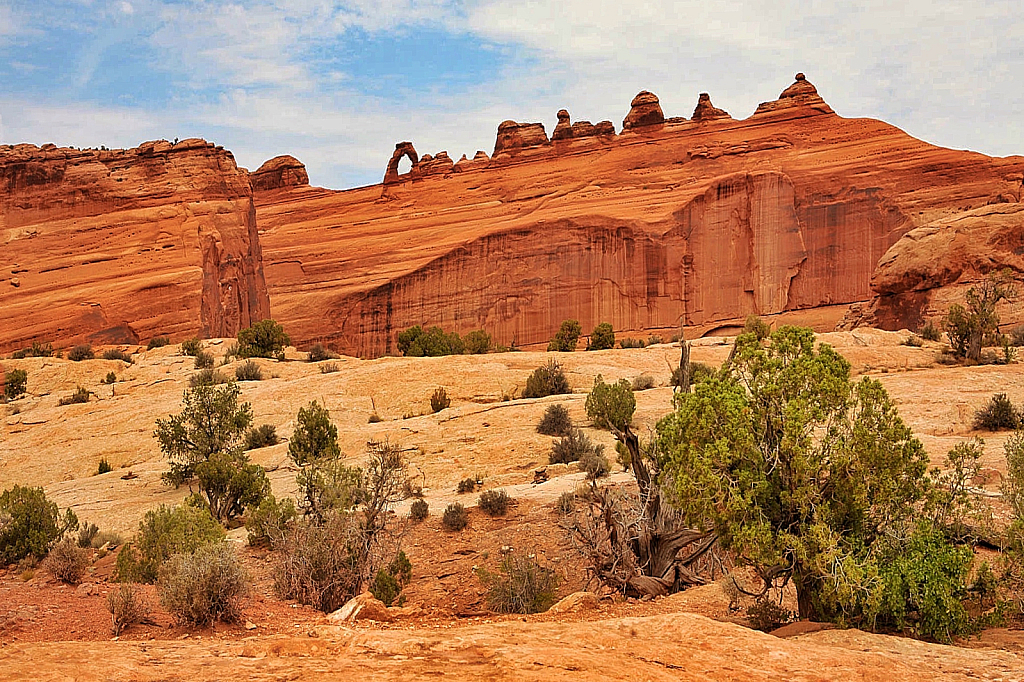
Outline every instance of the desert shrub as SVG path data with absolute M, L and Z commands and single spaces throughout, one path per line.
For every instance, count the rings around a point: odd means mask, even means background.
M 611 469 L 609 461 L 603 452 L 604 446 L 600 445 L 594 448 L 584 451 L 580 456 L 578 463 L 579 468 L 586 473 L 587 479 L 593 481 L 609 475 Z
M 411 579 L 412 568 L 411 563 L 403 551 L 399 551 L 394 560 L 387 566 L 379 569 L 369 590 L 373 596 L 389 607 L 398 601 L 399 605 L 405 600 L 400 596 L 403 588 Z
M 456 332 L 446 333 L 437 325 L 424 330 L 421 326 L 415 325 L 398 334 L 397 344 L 399 351 L 406 357 L 435 357 L 460 354 L 465 353 L 465 343 Z
M 588 416 L 597 428 L 608 429 L 614 432 L 624 432 L 631 423 L 636 406 L 636 401 L 630 383 L 624 379 L 615 384 L 608 384 L 604 382 L 603 377 L 599 374 L 595 379 L 592 389 L 588 395 L 585 404 L 586 411 Z
M 974 428 L 992 431 L 1015 429 L 1021 425 L 1021 414 L 1004 393 L 996 394 L 982 407 L 974 414 Z
M 1009 344 L 1016 347 L 1024 346 L 1024 325 L 1019 325 L 1010 330 L 1009 337 Z
M 487 353 L 492 349 L 493 345 L 492 337 L 485 330 L 481 329 L 468 332 L 463 338 L 466 354 L 483 354 Z
M 758 341 L 766 339 L 771 335 L 771 329 L 770 324 L 766 322 L 757 315 L 748 315 L 745 321 L 744 328 L 744 333 L 753 333 Z
M 326 360 L 333 359 L 338 356 L 321 344 L 318 343 L 311 347 L 307 354 L 307 362 L 320 362 Z
M 555 508 L 561 515 L 566 516 L 573 513 L 576 507 L 576 495 L 574 491 L 566 491 L 560 495 L 556 502 Z
M 652 389 L 656 386 L 655 379 L 651 375 L 643 374 L 634 378 L 631 385 L 631 390 L 635 392 L 638 391 L 643 391 Z
M 238 348 L 237 356 L 241 358 L 261 357 L 283 359 L 284 348 L 289 345 L 290 339 L 280 324 L 274 320 L 268 319 L 253 324 L 250 328 L 240 330 L 237 335 Z
M 560 326 L 559 330 L 549 343 L 547 351 L 570 352 L 575 351 L 579 337 L 582 331 L 580 324 L 577 320 L 568 319 L 563 321 Z
M 263 375 L 259 364 L 251 360 L 248 360 L 235 368 L 235 376 L 238 381 L 263 381 Z
M 5 382 L 4 391 L 4 397 L 8 400 L 14 400 L 20 397 L 26 393 L 27 379 L 27 371 L 22 369 L 14 369 L 5 373 L 4 378 Z
M 147 350 L 152 350 L 158 348 L 164 347 L 170 344 L 170 339 L 165 336 L 158 336 L 150 339 L 147 345 Z
M 535 369 L 528 378 L 522 396 L 524 398 L 536 398 L 552 395 L 572 393 L 564 371 L 556 360 L 551 359 L 545 365 Z
M 241 601 L 249 592 L 250 580 L 233 548 L 224 541 L 202 545 L 190 554 L 176 554 L 169 559 L 161 570 L 159 586 L 160 601 L 180 625 L 205 626 L 216 621 L 236 622 L 242 614 Z
M 249 546 L 260 546 L 273 547 L 281 542 L 298 517 L 298 513 L 292 498 L 284 498 L 279 501 L 271 494 L 267 494 L 258 507 L 250 511 L 247 515 L 245 526 L 247 531 L 247 538 Z
M 67 358 L 75 362 L 94 359 L 95 355 L 91 346 L 86 344 L 74 346 L 67 354 Z
M 279 439 L 276 433 L 276 426 L 269 424 L 263 424 L 259 426 L 251 428 L 245 432 L 244 445 L 245 450 L 251 450 L 258 449 L 275 445 L 279 443 Z
M 218 370 L 208 368 L 196 372 L 190 376 L 189 383 L 190 388 L 195 388 L 201 386 L 209 387 L 229 383 L 229 378 Z
M 415 521 L 421 521 L 427 518 L 429 511 L 428 503 L 422 499 L 418 499 L 413 501 L 410 507 L 410 518 Z
M 59 399 L 58 405 L 62 406 L 85 403 L 89 402 L 89 398 L 90 394 L 88 390 L 80 386 L 77 386 L 76 391 L 69 396 Z
M 339 371 L 339 365 L 334 362 L 327 362 L 319 366 L 321 374 L 325 374 L 334 373 Z
M 80 583 L 89 565 L 89 554 L 87 550 L 81 547 L 71 538 L 67 537 L 55 544 L 51 549 L 44 562 L 45 567 L 55 579 L 68 584 L 76 585 Z
M 55 357 L 55 353 L 50 342 L 42 343 L 34 341 L 29 348 L 22 349 L 11 354 L 13 359 L 22 359 L 28 357 Z M 58 352 L 56 356 L 59 356 Z
M 115 371 L 109 371 L 105 376 L 101 383 L 109 385 L 116 383 L 117 379 Z
M 615 344 L 615 337 L 612 325 L 606 322 L 602 322 L 595 326 L 591 334 L 587 347 L 588 351 L 604 350 L 613 348 Z
M 93 548 L 98 549 L 107 544 L 110 549 L 123 545 L 123 538 L 115 532 L 111 531 L 100 531 L 93 539 L 92 544 Z
M 929 341 L 936 342 L 941 339 L 941 331 L 937 325 L 932 321 L 930 320 L 918 330 L 918 335 L 923 339 Z
M 558 404 L 552 404 L 547 407 L 541 420 L 538 424 L 536 429 L 538 433 L 551 436 L 564 436 L 568 434 L 572 428 L 573 424 L 567 408 Z
M 645 348 L 647 344 L 643 339 L 624 338 L 619 341 L 619 347 L 623 349 L 628 349 Z
M 129 364 L 133 364 L 133 359 L 130 353 L 120 349 L 107 349 L 102 355 L 103 360 L 119 360 Z
M 967 306 L 952 304 L 943 320 L 943 326 L 949 339 L 955 357 L 975 361 L 979 360 L 984 341 L 998 332 L 999 319 L 995 312 L 996 305 L 1000 300 L 1013 298 L 1016 292 L 1009 282 L 1010 278 L 1007 272 L 991 273 L 984 282 L 968 290 L 966 297 Z
M 122 583 L 111 590 L 108 595 L 107 604 L 108 610 L 111 614 L 113 635 L 117 637 L 126 629 L 131 626 L 145 621 L 151 611 L 143 593 L 136 585 L 129 583 Z
M 116 563 L 117 581 L 153 583 L 158 577 L 161 565 L 174 554 L 189 554 L 206 544 L 221 542 L 226 534 L 207 509 L 186 505 L 171 507 L 163 505 L 156 509 L 148 511 L 140 522 L 138 530 L 132 542 L 124 546 L 118 555 Z
M 751 627 L 764 632 L 770 632 L 792 621 L 793 613 L 781 606 L 778 602 L 765 596 L 758 599 L 746 609 L 746 614 Z
M 214 358 L 211 352 L 204 351 L 198 351 L 194 357 L 194 368 L 198 370 L 212 369 L 214 365 Z
M 191 338 L 181 342 L 180 347 L 180 355 L 196 357 L 202 350 L 202 343 L 200 339 L 196 338 Z
M 660 335 L 653 334 L 648 337 L 647 344 L 648 346 L 653 345 L 665 343 L 663 339 Z
M 451 401 L 443 387 L 437 387 L 434 391 L 430 399 L 431 410 L 436 413 L 448 408 L 451 404 Z
M 558 584 L 558 576 L 554 571 L 538 564 L 532 556 L 509 554 L 502 560 L 498 573 L 491 573 L 484 568 L 479 571 L 480 578 L 487 590 L 487 602 L 490 609 L 499 613 L 515 613 L 528 614 L 544 612 L 554 603 Z
M 93 546 L 93 542 L 99 533 L 98 525 L 88 522 L 81 524 L 78 531 L 77 542 L 79 547 L 84 548 L 88 548 Z
M 48 501 L 42 487 L 25 487 L 16 485 L 0 494 L 0 565 L 16 562 L 30 556 L 40 558 L 45 556 L 51 544 L 78 527 L 78 519 L 70 508 L 61 515 L 55 502 Z
M 461 531 L 468 525 L 468 512 L 462 504 L 457 502 L 452 502 L 445 509 L 442 516 L 442 525 L 445 530 L 452 531 Z
M 108 460 L 104 457 L 102 457 L 98 464 L 96 475 L 108 473 L 112 471 L 112 467 Z
M 1024 521 L 1024 432 L 1019 431 L 1007 439 L 1004 445 L 1007 472 L 1001 485 L 1004 498 L 1009 505 L 1017 521 Z
M 361 548 L 362 538 L 349 516 L 343 513 L 333 512 L 328 515 L 323 523 L 299 522 L 286 535 L 282 546 L 281 559 L 274 572 L 275 590 L 281 598 L 294 600 L 311 606 L 325 613 L 334 612 L 359 592 L 364 576 L 364 555 Z
M 907 339 L 903 341 L 902 345 L 906 346 L 911 347 L 919 348 L 923 346 L 923 340 L 917 335 L 911 334 Z
M 690 379 L 691 385 L 695 385 L 714 376 L 717 370 L 704 363 L 696 362 L 690 362 Z M 680 369 L 677 365 L 673 370 L 670 381 L 671 385 L 675 386 L 679 386 L 679 377 Z
M 331 421 L 329 411 L 314 400 L 309 405 L 299 410 L 297 418 L 297 424 L 289 444 L 288 453 L 295 463 L 301 467 L 319 460 L 332 459 L 340 456 L 337 427 Z
M 478 484 L 476 477 L 466 477 L 457 483 L 457 494 L 463 494 L 473 492 L 475 491 Z
M 503 516 L 507 513 L 512 500 L 505 490 L 489 490 L 482 492 L 478 499 L 478 507 L 491 517 Z
M 586 455 L 603 451 L 603 445 L 595 445 L 583 431 L 573 427 L 566 436 L 553 443 L 549 458 L 550 464 L 566 464 L 577 461 Z
M 630 471 L 632 461 L 632 457 L 626 445 L 620 441 L 616 441 L 615 447 L 616 453 L 616 461 L 623 469 L 623 471 Z
M 262 466 L 252 464 L 240 447 L 229 450 L 212 453 L 206 460 L 195 465 L 195 478 L 205 505 L 218 520 L 226 522 L 243 514 L 246 509 L 257 507 L 270 491 L 270 483 Z

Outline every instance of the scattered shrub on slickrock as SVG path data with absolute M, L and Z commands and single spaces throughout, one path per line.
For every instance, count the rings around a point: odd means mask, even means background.
M 397 344 L 398 350 L 406 357 L 436 357 L 462 354 L 466 351 L 465 343 L 456 332 L 446 333 L 437 325 L 424 330 L 421 326 L 415 325 L 398 334 Z
M 427 518 L 429 511 L 428 503 L 422 499 L 417 499 L 411 504 L 410 511 L 410 518 L 415 521 L 421 521 Z
M 257 427 L 251 428 L 246 432 L 244 439 L 245 450 L 252 450 L 275 445 L 279 443 L 279 438 L 276 433 L 276 427 L 270 424 L 263 424 Z
M 577 320 L 570 319 L 562 321 L 559 330 L 549 343 L 547 351 L 568 352 L 575 351 L 579 337 L 582 332 L 580 324 Z
M 558 404 L 552 404 L 547 407 L 543 416 L 536 429 L 538 433 L 551 436 L 564 436 L 568 434 L 572 428 L 573 424 L 567 408 Z
M 499 613 L 515 613 L 528 614 L 544 612 L 555 602 L 556 590 L 559 582 L 557 574 L 552 570 L 538 564 L 532 555 L 509 554 L 502 561 L 498 573 L 491 573 L 485 569 L 480 569 L 478 575 L 487 589 L 487 602 L 490 609 Z
M 307 361 L 313 363 L 331 359 L 337 358 L 338 356 L 320 343 L 318 343 L 311 347 L 307 354 Z
M 437 387 L 431 396 L 430 401 L 431 408 L 434 414 L 450 407 L 451 401 L 443 387 Z
M 21 369 L 14 369 L 5 373 L 4 378 L 5 382 L 4 389 L 4 396 L 6 400 L 15 400 L 26 393 L 28 371 Z
M 792 621 L 793 613 L 781 606 L 778 602 L 766 597 L 761 597 L 746 609 L 746 614 L 752 628 L 765 632 L 770 632 Z
M 543 366 L 536 369 L 528 378 L 522 396 L 524 398 L 532 398 L 545 397 L 551 395 L 568 394 L 572 392 L 564 371 L 556 360 L 552 359 Z
M 171 557 L 161 571 L 159 589 L 160 601 L 180 625 L 205 626 L 217 621 L 228 622 L 237 622 L 242 614 L 241 601 L 249 592 L 251 582 L 233 548 L 224 541 L 200 546 L 193 554 L 178 554 Z
M 615 337 L 612 324 L 604 322 L 597 325 L 594 329 L 591 335 L 588 343 L 587 350 L 591 351 L 609 349 L 613 348 L 615 344 Z
M 184 340 L 180 345 L 180 355 L 196 357 L 202 350 L 202 342 L 197 338 L 192 338 Z
M 487 490 L 480 495 L 478 501 L 478 507 L 488 515 L 494 517 L 503 516 L 507 513 L 512 500 L 504 490 Z
M 91 346 L 86 344 L 76 346 L 69 351 L 67 356 L 69 360 L 75 361 L 75 362 L 94 359 L 95 355 Z
M 550 464 L 566 464 L 578 461 L 587 456 L 596 455 L 603 452 L 604 445 L 595 445 L 581 429 L 573 428 L 566 436 L 553 443 L 549 458 Z
M 466 354 L 484 354 L 489 352 L 493 346 L 492 337 L 485 331 L 481 329 L 470 332 L 463 337 Z
M 194 368 L 198 370 L 212 369 L 214 364 L 214 358 L 212 354 L 206 351 L 198 351 L 194 357 Z
M 653 377 L 644 373 L 634 378 L 631 387 L 633 392 L 649 390 L 655 387 L 655 381 Z
M 236 380 L 241 381 L 263 381 L 263 375 L 259 364 L 252 360 L 248 360 L 235 368 L 235 372 Z
M 120 349 L 109 349 L 103 352 L 102 358 L 105 360 L 119 360 L 129 364 L 133 364 L 133 357 L 128 353 Z
M 36 558 L 44 557 L 52 543 L 61 538 L 68 532 L 78 528 L 78 517 L 68 508 L 62 517 L 56 503 L 49 501 L 41 487 L 25 487 L 16 485 L 0 494 L 0 565 L 12 563 L 31 555 Z
M 1021 424 L 1021 413 L 1009 400 L 1005 393 L 996 394 L 981 408 L 975 413 L 974 422 L 974 428 L 992 431 L 1018 429 Z
M 69 396 L 62 398 L 58 401 L 58 405 L 62 406 L 85 403 L 89 402 L 89 391 L 79 385 L 74 393 Z
M 158 336 L 150 339 L 147 345 L 147 350 L 152 350 L 158 348 L 164 347 L 170 344 L 169 338 L 165 336 Z
M 237 335 L 238 348 L 237 353 L 238 357 L 245 358 L 256 357 L 284 359 L 284 348 L 290 344 L 290 339 L 280 324 L 273 320 L 268 319 L 255 323 L 250 327 L 239 331 Z
M 443 513 L 442 520 L 442 525 L 446 531 L 461 531 L 468 525 L 468 512 L 462 504 L 457 502 L 453 502 L 446 507 Z
M 929 320 L 925 325 L 921 327 L 918 333 L 921 338 L 928 341 L 936 342 L 941 339 L 941 331 L 937 325 L 933 321 Z

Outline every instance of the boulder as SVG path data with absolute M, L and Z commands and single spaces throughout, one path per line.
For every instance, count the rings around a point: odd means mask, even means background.
M 549 608 L 548 613 L 557 614 L 573 613 L 581 611 L 592 610 L 596 608 L 599 604 L 599 597 L 595 594 L 590 592 L 582 591 L 573 593 L 565 597 Z
M 812 83 L 808 81 L 803 73 L 796 73 L 795 82 L 784 90 L 776 101 L 760 103 L 754 115 L 776 112 L 799 107 L 809 109 L 811 114 L 821 113 L 834 114 L 834 112 L 820 96 Z
M 506 120 L 500 124 L 498 128 L 495 146 L 492 156 L 496 156 L 500 153 L 513 153 L 523 149 L 551 144 L 542 123 L 520 123 L 510 120 Z
M 624 131 L 663 124 L 666 121 L 657 96 L 649 91 L 640 91 L 631 102 L 631 110 L 623 121 L 622 127 Z
M 385 605 L 370 593 L 366 592 L 351 599 L 339 609 L 328 615 L 328 620 L 334 623 L 347 623 L 365 620 L 370 620 L 380 622 L 392 622 L 394 618 Z
M 254 191 L 263 191 L 294 187 L 309 186 L 309 179 L 304 164 L 292 156 L 282 155 L 271 159 L 266 162 L 256 171 L 249 174 L 252 185 Z M 191 139 L 177 144 L 175 148 L 193 149 Z

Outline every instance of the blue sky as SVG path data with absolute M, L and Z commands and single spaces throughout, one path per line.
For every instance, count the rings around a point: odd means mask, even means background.
M 802 70 L 840 115 L 880 117 L 929 142 L 998 155 L 1024 154 L 1024 14 L 1016 2 L 880 1 L 857 2 L 688 0 L 635 3 L 603 0 L 515 1 L 475 0 L 238 1 L 233 3 L 196 0 L 0 0 L 0 142 L 125 147 L 150 139 L 201 136 L 233 150 L 239 163 L 253 169 L 274 155 L 289 153 L 306 162 L 313 184 L 339 188 L 379 182 L 395 141 L 412 140 L 420 154 L 446 150 L 453 158 L 491 148 L 501 120 L 542 121 L 550 133 L 563 106 L 577 119 L 613 120 L 618 128 L 633 95 L 643 88 L 657 92 L 667 115 L 689 115 L 702 90 L 736 117 L 747 117 L 760 101 L 772 99 Z

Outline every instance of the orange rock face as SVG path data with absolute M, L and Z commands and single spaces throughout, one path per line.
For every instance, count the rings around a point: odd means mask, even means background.
M 872 299 L 871 277 L 880 258 L 911 229 L 1002 197 L 1019 198 L 1022 158 L 998 159 L 931 146 L 881 121 L 839 118 L 802 75 L 777 101 L 763 104 L 748 120 L 721 117 L 708 100 L 698 105 L 698 121 L 672 118 L 648 123 L 658 98 L 643 93 L 634 101 L 629 128 L 621 135 L 569 136 L 562 125 L 555 145 L 533 124 L 502 123 L 494 154 L 432 175 L 411 172 L 390 186 L 341 191 L 301 188 L 255 194 L 274 314 L 300 344 L 320 340 L 346 352 L 369 357 L 393 351 L 396 333 L 414 324 L 437 324 L 462 333 L 484 327 L 499 343 L 544 344 L 566 317 L 580 320 L 585 331 L 606 320 L 618 331 L 674 330 L 681 321 L 704 330 L 734 323 L 749 314 L 787 313 L 787 318 L 830 329 L 854 303 Z
M 173 144 L 164 141 L 150 142 L 132 150 L 86 151 L 47 146 L 0 146 L 0 349 L 10 350 L 38 340 L 64 345 L 75 343 L 134 343 L 162 334 L 174 337 L 234 335 L 238 328 L 270 315 L 250 181 L 228 152 L 202 140 L 192 139 Z

